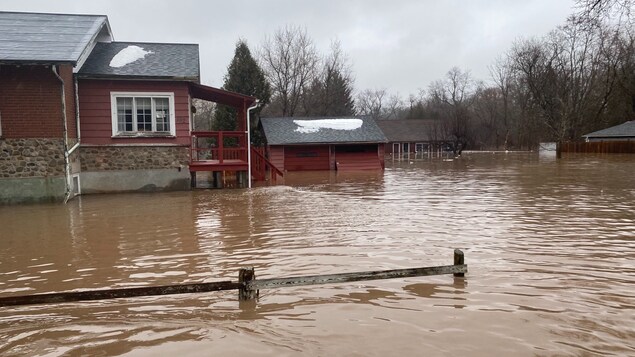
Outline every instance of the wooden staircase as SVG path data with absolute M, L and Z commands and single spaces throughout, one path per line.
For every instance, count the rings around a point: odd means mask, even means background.
M 255 181 L 270 181 L 271 184 L 276 184 L 279 177 L 283 179 L 284 173 L 280 170 L 267 159 L 265 155 L 265 147 L 255 147 L 251 146 L 251 162 L 252 176 Z

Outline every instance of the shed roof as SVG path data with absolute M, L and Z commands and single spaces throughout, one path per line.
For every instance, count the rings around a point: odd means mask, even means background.
M 304 117 L 287 117 L 279 118 L 261 118 L 261 122 L 268 145 L 309 144 L 350 143 L 383 143 L 388 141 L 377 124 L 372 118 L 352 117 L 322 117 L 318 118 Z
M 629 137 L 635 137 L 635 120 L 631 121 L 628 121 L 619 125 L 618 125 L 601 130 L 590 133 L 582 136 L 588 138 L 606 138 Z
M 111 78 L 116 77 L 137 78 L 172 79 L 189 80 L 198 82 L 200 77 L 199 58 L 199 48 L 197 44 L 142 43 L 138 42 L 112 42 L 110 43 L 97 43 L 91 54 L 86 61 L 79 72 L 80 77 L 101 78 Z M 112 59 L 128 50 L 140 51 L 143 56 L 136 59 L 132 57 L 130 62 L 122 66 L 118 66 Z
M 378 120 L 377 123 L 387 138 L 389 142 L 411 142 L 438 141 L 444 139 L 439 120 L 417 119 L 407 119 L 403 120 Z
M 93 42 L 101 35 L 105 41 L 112 39 L 107 17 L 103 15 L 80 15 L 11 12 L 0 12 L 0 62 L 9 63 L 71 63 L 75 65 L 83 56 L 87 55 Z

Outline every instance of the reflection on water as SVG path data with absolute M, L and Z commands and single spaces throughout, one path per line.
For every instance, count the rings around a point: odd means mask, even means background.
M 532 154 L 469 154 L 458 160 L 446 159 L 387 161 L 386 172 L 340 174 L 332 172 L 288 173 L 284 185 L 246 190 L 205 190 L 175 193 L 86 196 L 64 205 L 0 206 L 0 296 L 95 288 L 141 286 L 236 279 L 239 266 L 254 266 L 259 278 L 452 264 L 452 249 L 463 248 L 470 271 L 465 278 L 441 276 L 264 290 L 257 304 L 239 304 L 234 292 L 228 292 L 0 309 L 0 356 L 108 355 L 152 356 L 176 353 L 187 355 L 453 355 L 635 355 L 635 185 L 635 158 L 631 156 L 568 156 L 561 161 Z

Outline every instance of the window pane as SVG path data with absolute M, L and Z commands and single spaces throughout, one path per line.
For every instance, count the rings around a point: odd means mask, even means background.
M 152 115 L 151 98 L 135 98 L 136 102 L 137 128 L 138 131 L 152 131 Z
M 165 132 L 170 131 L 170 120 L 169 99 L 167 98 L 154 98 L 155 109 L 156 119 L 156 130 Z
M 117 109 L 118 131 L 122 132 L 129 131 L 133 131 L 133 121 L 132 110 L 133 112 L 132 103 L 132 98 L 127 98 L 117 97 Z

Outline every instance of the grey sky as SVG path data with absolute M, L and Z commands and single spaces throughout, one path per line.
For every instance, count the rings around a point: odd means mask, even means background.
M 453 66 L 469 69 L 475 78 L 487 80 L 489 76 L 488 67 L 499 56 L 505 53 L 516 39 L 542 36 L 564 22 L 567 16 L 573 12 L 573 0 L 444 0 L 372 1 L 352 0 L 293 1 L 281 0 L 254 1 L 232 0 L 227 1 L 159 0 L 95 1 L 75 0 L 0 0 L 0 11 L 15 11 L 78 13 L 108 15 L 116 41 L 171 42 L 198 43 L 200 47 L 202 83 L 218 87 L 222 86 L 223 76 L 232 57 L 236 41 L 240 38 L 246 39 L 254 53 L 266 35 L 287 24 L 304 26 L 322 53 L 327 53 L 331 39 L 338 39 L 351 61 L 355 76 L 357 89 L 385 88 L 404 97 L 440 78 Z

